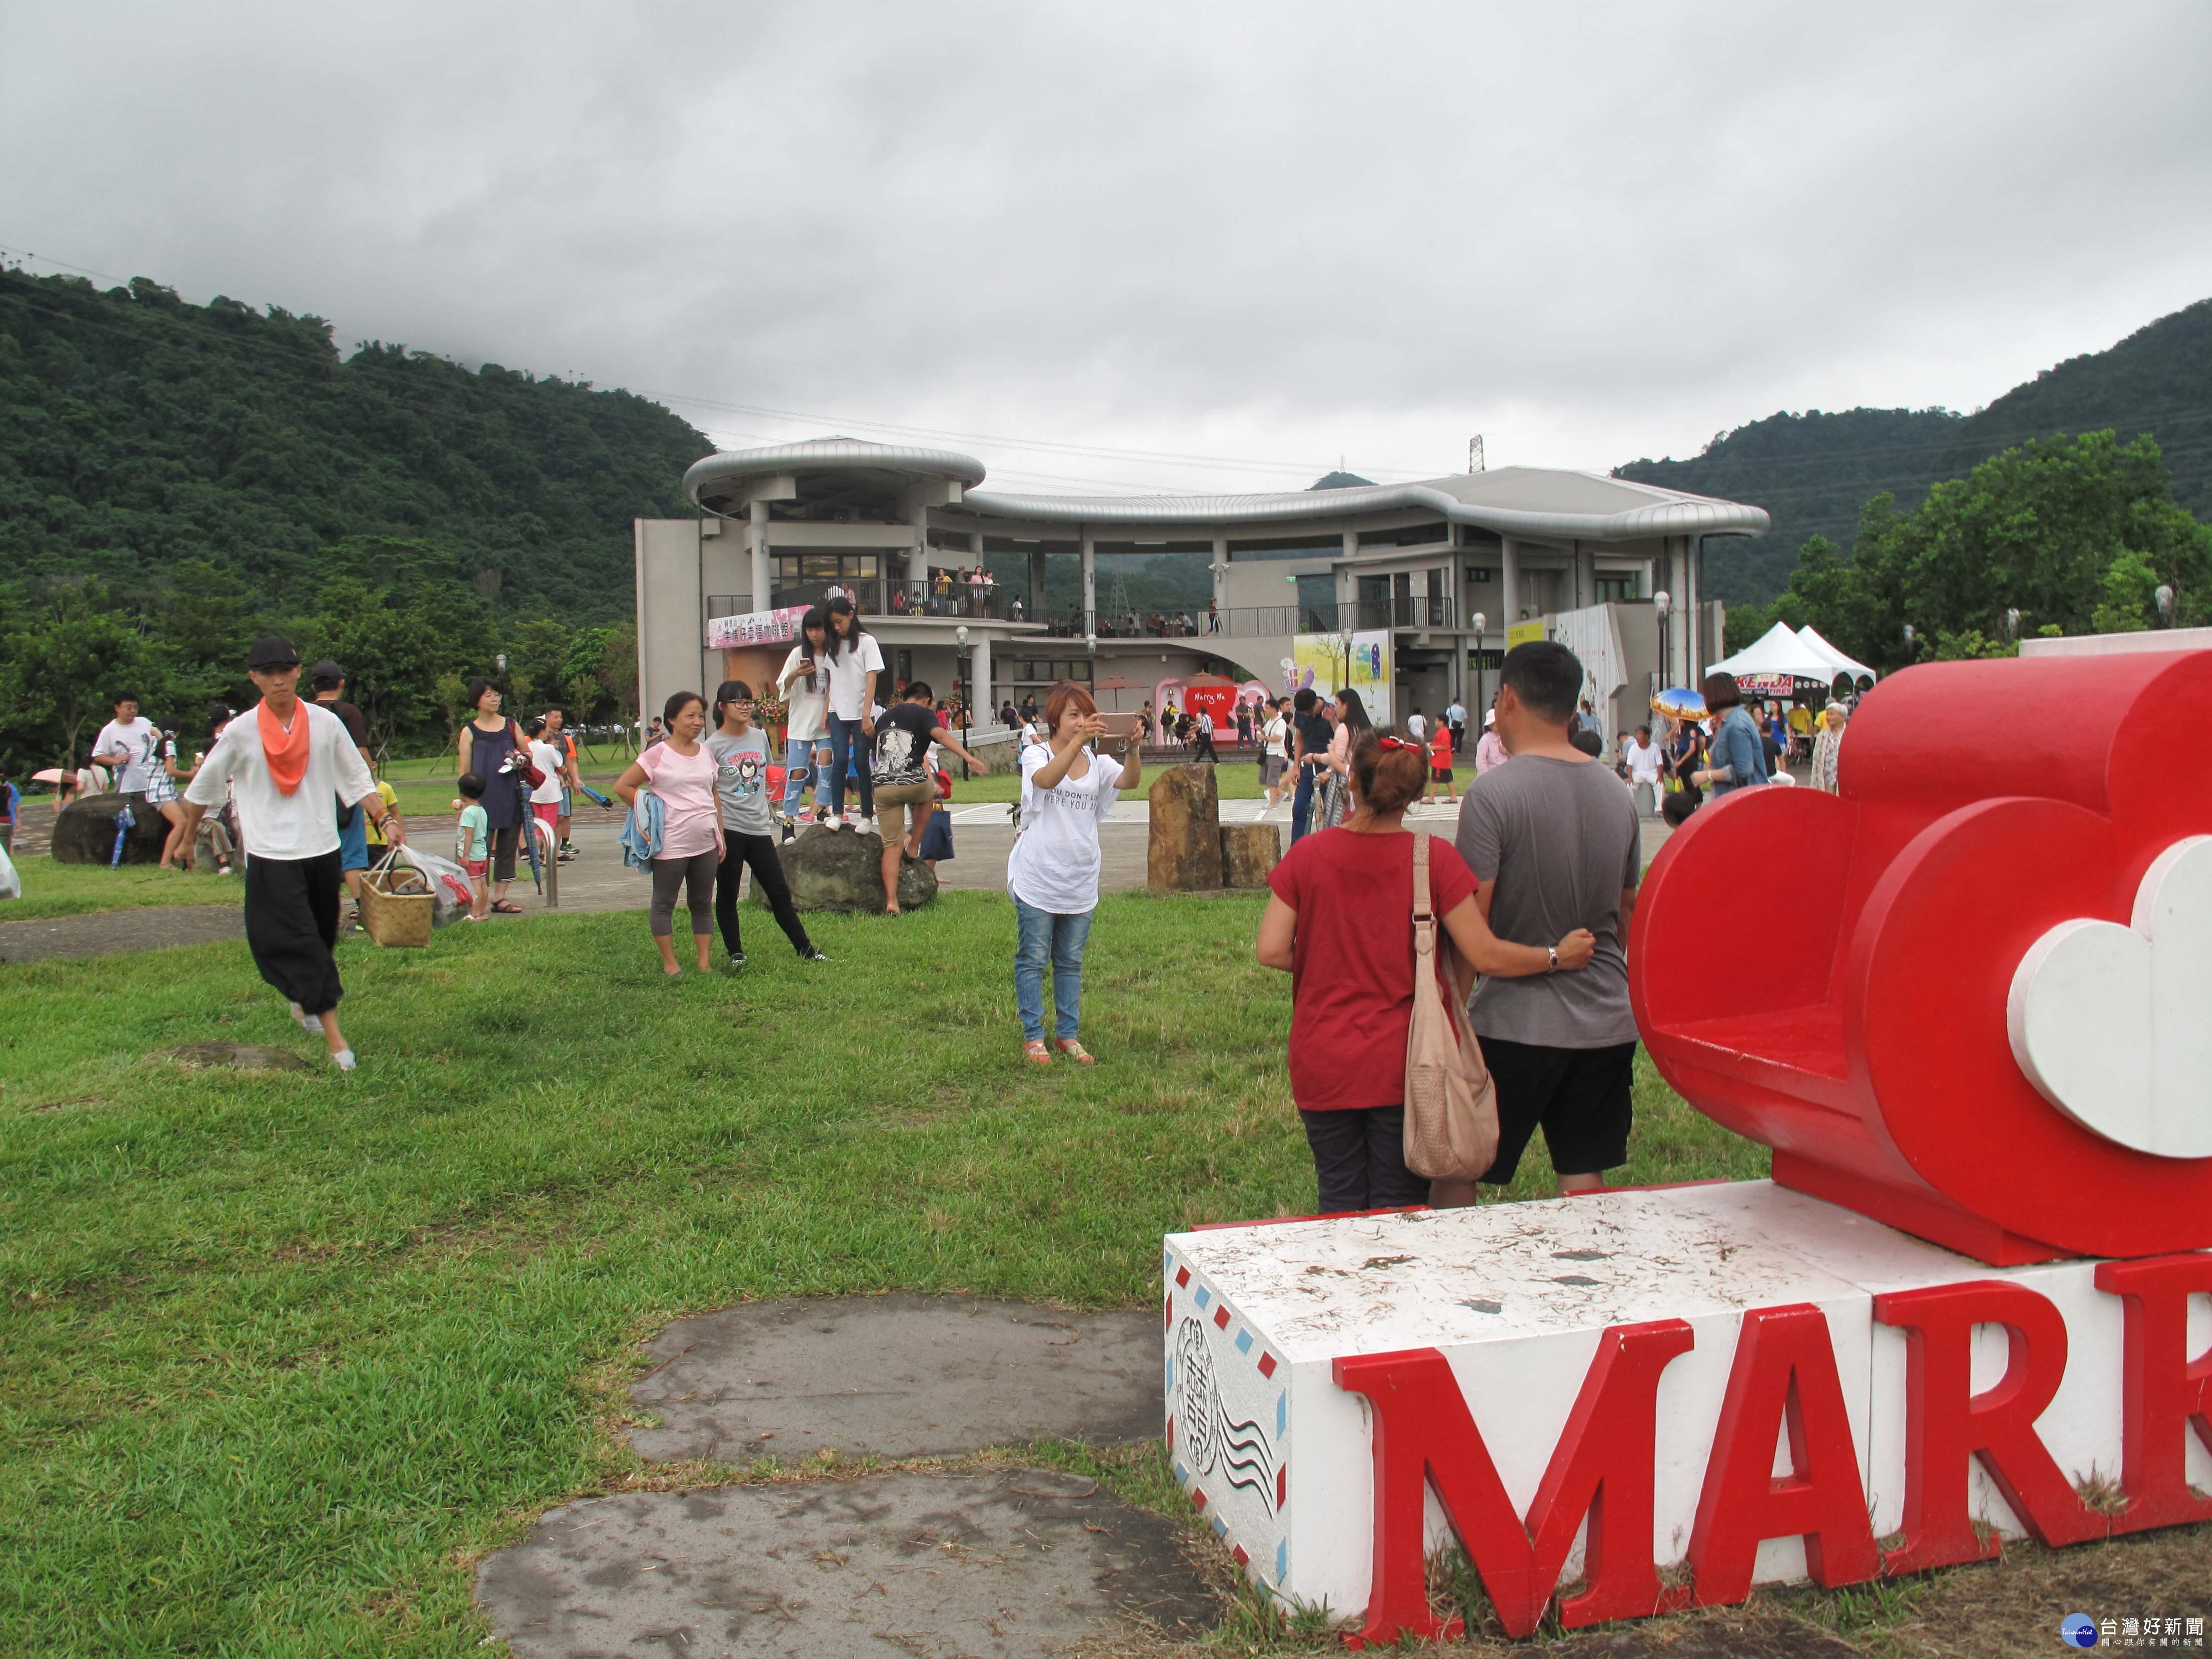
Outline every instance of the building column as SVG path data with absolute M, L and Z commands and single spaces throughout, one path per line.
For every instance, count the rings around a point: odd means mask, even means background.
M 988 632 L 978 629 L 971 638 L 972 685 L 968 689 L 971 708 L 981 712 L 994 711 L 997 705 L 993 695 L 992 638 Z
M 1703 629 L 1699 609 L 1702 601 L 1700 573 L 1698 567 L 1700 544 L 1697 536 L 1686 536 L 1683 538 L 1686 584 L 1689 599 L 1687 612 L 1690 643 L 1686 659 L 1691 663 L 1693 678 L 1689 684 L 1695 685 L 1701 684 L 1705 671 Z
M 1045 622 L 1048 617 L 1047 585 L 1047 554 L 1041 543 L 1029 553 L 1030 592 L 1028 596 L 1027 620 L 1038 623 Z M 975 538 L 975 545 L 981 549 L 982 539 L 980 532 Z
M 748 530 L 750 544 L 750 560 L 752 588 L 751 606 L 754 611 L 765 611 L 772 605 L 773 569 L 768 538 L 769 503 L 757 499 L 747 504 Z
M 915 542 L 906 558 L 904 576 L 908 586 L 908 597 L 910 604 L 919 595 L 927 592 L 928 547 L 927 526 L 927 512 L 926 506 L 917 506 L 913 514 Z
M 1516 543 L 1511 537 L 1501 536 L 1499 579 L 1502 611 L 1501 628 L 1509 629 L 1518 622 L 1519 575 Z
M 1082 614 L 1079 619 L 1081 635 L 1087 636 L 1097 632 L 1096 560 L 1094 535 L 1090 526 L 1085 525 L 1080 530 L 1081 586 L 1080 602 Z

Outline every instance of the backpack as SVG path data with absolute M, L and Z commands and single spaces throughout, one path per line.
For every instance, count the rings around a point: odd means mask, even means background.
M 1490 1168 L 1496 1157 L 1499 1134 L 1496 1091 L 1452 970 L 1457 958 L 1448 938 L 1442 937 L 1432 908 L 1429 876 L 1429 837 L 1416 835 L 1413 859 L 1413 915 L 1415 945 L 1413 1008 L 1408 1030 L 1404 1097 L 1403 1151 L 1407 1169 L 1430 1180 L 1474 1181 Z

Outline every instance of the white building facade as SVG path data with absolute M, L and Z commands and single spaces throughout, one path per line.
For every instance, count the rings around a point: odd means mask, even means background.
M 985 490 L 982 463 L 960 453 L 833 438 L 708 456 L 685 474 L 697 518 L 635 523 L 641 691 L 648 713 L 678 689 L 708 689 L 725 676 L 771 678 L 782 649 L 710 645 L 710 623 L 811 603 L 833 584 L 854 593 L 893 680 L 925 679 L 940 694 L 973 685 L 980 708 L 1015 702 L 1063 677 L 1091 685 L 1103 710 L 1135 710 L 1161 683 L 1209 673 L 1282 691 L 1298 661 L 1356 636 L 1385 676 L 1390 715 L 1486 702 L 1503 650 L 1527 637 L 1559 637 L 1610 664 L 1594 688 L 1612 726 L 1632 723 L 1657 684 L 1692 684 L 1722 653 L 1722 607 L 1701 595 L 1702 545 L 1711 536 L 1764 534 L 1769 520 L 1761 508 L 1580 471 L 1516 467 L 1408 483 L 1237 495 L 1095 496 L 1021 495 Z M 1171 613 L 1117 603 L 1111 572 L 1131 554 L 1188 557 L 1212 599 Z M 1057 556 L 1061 600 L 1048 603 L 1048 571 Z M 988 570 L 988 587 L 962 577 Z

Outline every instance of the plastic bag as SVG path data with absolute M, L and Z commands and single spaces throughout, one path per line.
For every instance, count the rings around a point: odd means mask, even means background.
M 4 847 L 0 847 L 0 899 L 21 898 L 22 890 L 18 872 Z
M 458 864 L 408 844 L 395 849 L 396 858 L 420 870 L 430 881 L 436 899 L 432 926 L 440 929 L 468 912 L 473 902 L 473 888 L 466 871 Z

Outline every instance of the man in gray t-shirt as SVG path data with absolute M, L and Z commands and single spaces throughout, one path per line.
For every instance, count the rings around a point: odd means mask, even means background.
M 1528 1139 L 1540 1124 L 1562 1193 L 1602 1186 L 1602 1171 L 1626 1161 L 1636 1031 L 1628 991 L 1625 946 L 1641 870 L 1640 829 L 1630 792 L 1620 779 L 1572 744 L 1583 667 L 1564 645 L 1533 641 L 1507 654 L 1496 712 L 1496 728 L 1511 758 L 1480 775 L 1464 795 L 1455 844 L 1479 881 L 1477 902 L 1499 939 L 1542 947 L 1579 927 L 1596 936 L 1595 955 L 1585 969 L 1521 978 L 1485 979 L 1474 992 L 1469 1009 L 1498 1088 L 1501 1135 L 1496 1161 L 1482 1180 L 1501 1185 L 1510 1182 Z

